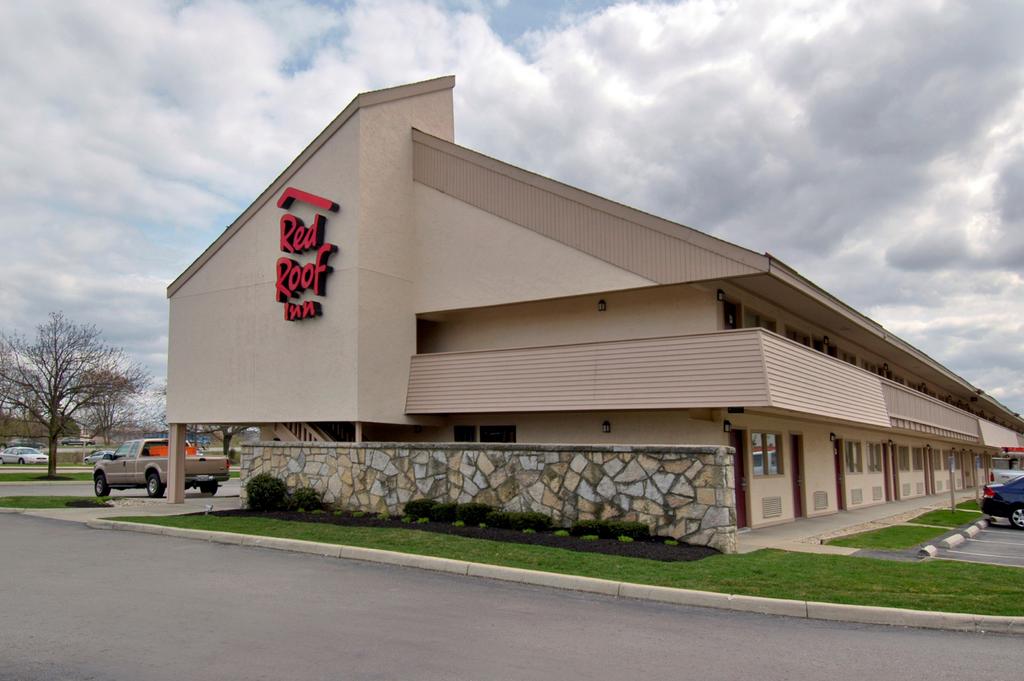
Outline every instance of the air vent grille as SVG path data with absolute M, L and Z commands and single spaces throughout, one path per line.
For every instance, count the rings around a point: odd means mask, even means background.
M 900 494 L 904 497 L 907 497 L 911 495 L 911 483 L 902 483 L 902 493 Z
M 874 486 L 872 489 L 872 497 L 873 501 L 881 501 L 883 498 L 883 486 Z
M 925 483 L 919 482 L 917 483 L 916 484 L 916 493 L 919 495 L 924 494 L 924 484 Z
M 778 496 L 773 497 L 763 497 L 762 504 L 763 517 L 766 518 L 778 517 L 782 515 L 782 499 Z
M 851 490 L 851 505 L 858 505 L 863 503 L 863 492 L 861 488 L 855 488 Z
M 828 507 L 828 493 L 824 491 L 816 491 L 813 495 L 813 506 L 815 510 L 826 510 Z

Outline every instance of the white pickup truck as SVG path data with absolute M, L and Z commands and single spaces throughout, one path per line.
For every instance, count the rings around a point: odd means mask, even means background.
M 167 483 L 168 439 L 140 439 L 126 442 L 119 447 L 111 458 L 98 461 L 93 468 L 94 488 L 96 496 L 107 496 L 111 489 L 145 488 L 150 498 L 163 496 Z M 220 483 L 229 480 L 229 462 L 226 457 L 199 455 L 194 446 L 187 446 L 184 468 L 186 489 L 195 487 L 208 494 L 215 494 Z
M 1024 464 L 1020 458 L 1012 456 L 1005 457 L 993 457 L 990 472 L 989 480 L 990 484 L 1006 484 L 1019 477 L 1024 476 L 1024 470 L 1022 470 L 1022 464 Z

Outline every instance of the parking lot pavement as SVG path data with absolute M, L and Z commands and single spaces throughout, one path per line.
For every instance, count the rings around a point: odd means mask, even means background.
M 953 549 L 940 548 L 936 557 L 945 559 L 1020 567 L 1024 568 L 1024 533 L 1006 524 L 992 524 L 987 528 Z M 1006 521 L 995 521 L 1001 523 Z

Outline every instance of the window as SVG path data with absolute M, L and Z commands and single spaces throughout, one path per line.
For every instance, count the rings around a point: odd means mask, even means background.
M 868 443 L 867 447 L 868 459 L 867 464 L 868 472 L 881 472 L 883 468 L 883 464 L 882 445 L 878 443 Z
M 854 354 L 843 351 L 841 355 L 842 360 L 853 365 L 853 366 L 857 366 L 858 364 L 857 358 Z
M 945 470 L 947 466 L 946 461 L 946 451 L 936 451 L 933 456 L 933 470 Z
M 480 442 L 516 443 L 516 426 L 510 425 L 508 426 L 480 426 L 479 430 Z
M 913 460 L 913 470 L 919 471 L 924 469 L 924 455 L 923 448 L 917 447 L 912 448 Z
M 810 337 L 805 333 L 797 329 L 787 326 L 786 329 L 786 337 L 798 343 L 808 346 L 810 345 Z
M 744 309 L 743 318 L 743 328 L 755 328 L 760 327 L 775 333 L 777 326 L 774 320 L 768 319 L 755 310 Z
M 910 463 L 910 449 L 906 446 L 898 446 L 898 465 L 900 471 L 908 472 L 911 470 Z
M 476 426 L 470 425 L 455 425 L 453 441 L 456 442 L 477 442 Z
M 780 463 L 781 459 L 778 447 L 780 440 L 779 436 L 774 433 L 751 432 L 752 467 L 754 476 L 777 475 L 782 472 Z
M 845 453 L 846 469 L 847 473 L 863 473 L 863 465 L 861 443 L 852 441 L 845 441 Z

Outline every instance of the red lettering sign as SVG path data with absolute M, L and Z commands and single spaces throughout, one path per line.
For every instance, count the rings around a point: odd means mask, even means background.
M 318 296 L 326 296 L 326 278 L 334 269 L 328 265 L 329 258 L 339 249 L 333 244 L 324 241 L 326 217 L 318 212 L 315 216 L 312 225 L 307 227 L 300 217 L 288 212 L 280 218 L 279 247 L 283 253 L 300 254 L 316 250 L 316 256 L 312 262 L 303 263 L 288 257 L 278 258 L 276 266 L 275 300 L 284 305 L 284 320 L 295 321 L 322 316 L 321 303 L 311 300 L 295 301 L 307 290 Z M 330 200 L 289 187 L 283 193 L 277 205 L 288 210 L 295 201 L 302 201 L 322 210 L 337 211 L 339 206 Z

